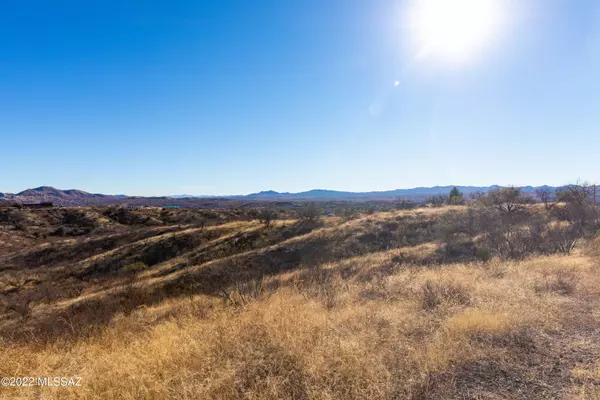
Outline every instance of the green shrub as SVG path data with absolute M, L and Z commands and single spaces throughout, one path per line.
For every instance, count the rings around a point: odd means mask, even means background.
M 463 195 L 459 190 L 457 187 L 453 187 L 449 195 L 448 201 L 450 205 L 451 204 L 455 205 L 464 204 L 464 199 Z
M 138 262 L 132 263 L 127 265 L 122 268 L 123 273 L 129 273 L 133 274 L 146 270 L 149 266 L 139 260 Z
M 486 262 L 490 260 L 492 257 L 491 251 L 487 248 L 483 247 L 477 247 L 475 251 L 475 257 L 479 260 Z

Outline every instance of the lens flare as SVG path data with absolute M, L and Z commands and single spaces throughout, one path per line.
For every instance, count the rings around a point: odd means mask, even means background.
M 501 33 L 504 16 L 503 0 L 415 0 L 409 11 L 409 24 L 417 49 L 417 59 L 436 58 L 451 62 L 462 62 L 470 60 L 474 54 L 483 50 Z

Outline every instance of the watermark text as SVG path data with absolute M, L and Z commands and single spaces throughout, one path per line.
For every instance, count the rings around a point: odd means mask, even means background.
M 81 377 L 75 376 L 25 376 L 21 377 L 0 377 L 0 387 L 29 387 L 33 386 L 50 387 L 78 387 L 82 386 Z

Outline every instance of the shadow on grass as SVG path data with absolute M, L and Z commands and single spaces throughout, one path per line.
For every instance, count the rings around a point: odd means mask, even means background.
M 143 284 L 127 285 L 123 290 L 105 297 L 79 301 L 65 310 L 48 313 L 37 320 L 26 323 L 38 340 L 54 340 L 60 337 L 74 337 L 87 336 L 109 323 L 117 313 L 127 314 L 141 306 L 151 306 L 168 299 L 197 294 L 203 294 L 222 298 L 224 294 L 253 282 L 260 281 L 303 266 L 317 266 L 301 271 L 301 279 L 316 282 L 328 282 L 335 274 L 346 280 L 365 269 L 347 262 L 337 268 L 321 270 L 318 266 L 354 257 L 405 246 L 433 241 L 435 221 L 416 218 L 392 223 L 366 220 L 368 231 L 358 233 L 352 229 L 333 229 L 315 230 L 320 225 L 312 223 L 299 223 L 279 228 L 260 229 L 237 234 L 199 250 L 192 255 L 190 265 L 201 265 L 198 269 L 180 272 L 189 265 L 179 265 L 162 274 L 168 275 L 179 270 L 180 275 L 166 282 L 159 287 L 150 287 Z M 395 259 L 364 275 L 360 279 L 369 280 L 369 274 L 391 275 L 404 265 L 413 264 L 410 259 Z M 179 253 L 182 248 L 188 249 L 198 245 L 203 239 L 199 232 L 191 237 L 177 238 L 173 252 L 161 252 L 171 257 Z M 286 239 L 306 235 L 301 241 L 286 242 Z M 148 253 L 133 255 L 143 261 Z M 20 328 L 12 337 L 18 341 Z M 426 259 L 423 263 L 430 263 L 434 260 Z M 172 237 L 164 243 L 171 244 Z M 407 239 L 407 232 L 412 232 L 411 236 Z

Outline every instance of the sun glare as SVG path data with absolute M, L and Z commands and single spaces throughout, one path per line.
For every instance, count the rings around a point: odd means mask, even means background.
M 504 15 L 501 0 L 415 0 L 409 12 L 409 24 L 417 49 L 417 58 L 438 58 L 448 62 L 466 62 L 476 53 L 482 50 L 500 33 L 502 20 Z

